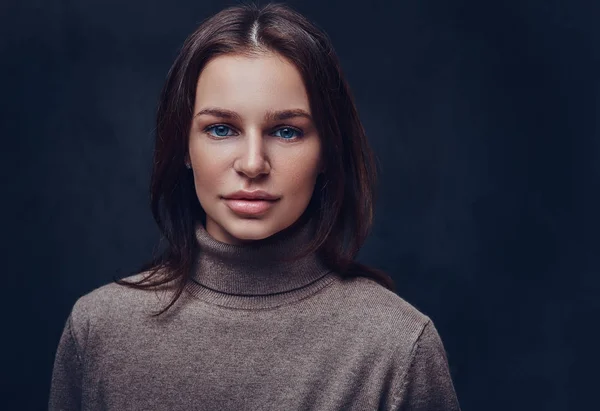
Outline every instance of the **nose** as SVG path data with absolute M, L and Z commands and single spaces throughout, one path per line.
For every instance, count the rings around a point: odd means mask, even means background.
M 262 174 L 267 174 L 270 170 L 270 166 L 265 154 L 265 143 L 260 132 L 253 132 L 247 134 L 243 140 L 242 147 L 241 146 L 242 153 L 238 158 L 234 165 L 235 170 L 246 175 L 250 178 L 255 178 Z

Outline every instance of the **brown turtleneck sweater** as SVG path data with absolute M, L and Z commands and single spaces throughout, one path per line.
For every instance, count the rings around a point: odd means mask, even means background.
M 136 290 L 112 283 L 93 290 L 76 301 L 66 322 L 56 353 L 49 400 L 49 410 L 323 410 L 459 410 L 443 344 L 431 320 L 397 295 L 372 280 L 363 277 L 346 280 L 328 269 L 314 254 L 293 263 L 274 262 L 274 256 L 290 253 L 310 239 L 315 226 L 310 222 L 283 231 L 269 238 L 244 245 L 231 245 L 217 241 L 198 223 L 196 231 L 200 249 L 194 270 L 194 279 L 173 307 L 159 317 L 148 316 L 171 301 L 168 286 L 159 291 Z M 127 279 L 141 278 L 142 273 Z

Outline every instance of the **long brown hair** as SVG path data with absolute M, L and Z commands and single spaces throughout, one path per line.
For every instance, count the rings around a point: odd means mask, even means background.
M 345 277 L 368 276 L 395 293 L 395 283 L 385 272 L 353 261 L 371 230 L 375 202 L 376 164 L 347 82 L 344 78 L 336 55 L 327 34 L 289 6 L 273 2 L 260 7 L 250 2 L 226 8 L 204 21 L 186 40 L 168 73 L 158 106 L 154 158 L 150 189 L 150 204 L 153 216 L 167 244 L 166 249 L 157 253 L 152 260 L 138 269 L 136 273 L 149 271 L 149 275 L 136 282 L 112 279 L 119 284 L 140 289 L 155 287 L 173 281 L 176 285 L 175 295 L 168 305 L 156 315 L 160 315 L 171 307 L 180 296 L 192 274 L 191 270 L 198 249 L 195 237 L 195 222 L 206 220 L 206 215 L 199 202 L 194 188 L 193 175 L 184 165 L 199 73 L 206 63 L 215 56 L 232 53 L 253 56 L 268 52 L 276 52 L 291 61 L 301 73 L 318 133 L 322 140 L 325 170 L 317 179 L 312 198 L 302 218 L 308 216 L 317 218 L 316 233 L 311 243 L 294 259 L 316 251 L 331 270 Z

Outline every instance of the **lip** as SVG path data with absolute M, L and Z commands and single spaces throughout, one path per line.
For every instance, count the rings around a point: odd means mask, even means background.
M 271 194 L 263 190 L 247 191 L 243 190 L 239 190 L 235 192 L 222 197 L 227 200 L 266 200 L 273 201 L 279 199 L 279 197 Z
M 278 200 L 256 200 L 234 199 L 226 198 L 224 200 L 227 206 L 234 212 L 238 214 L 245 215 L 249 215 L 256 216 L 261 215 L 267 212 L 274 204 Z

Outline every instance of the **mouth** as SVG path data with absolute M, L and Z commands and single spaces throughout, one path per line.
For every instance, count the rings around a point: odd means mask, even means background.
M 232 199 L 224 198 L 225 203 L 231 210 L 237 214 L 244 215 L 261 215 L 267 212 L 273 205 L 280 200 L 267 200 L 259 199 L 255 200 L 251 199 Z

